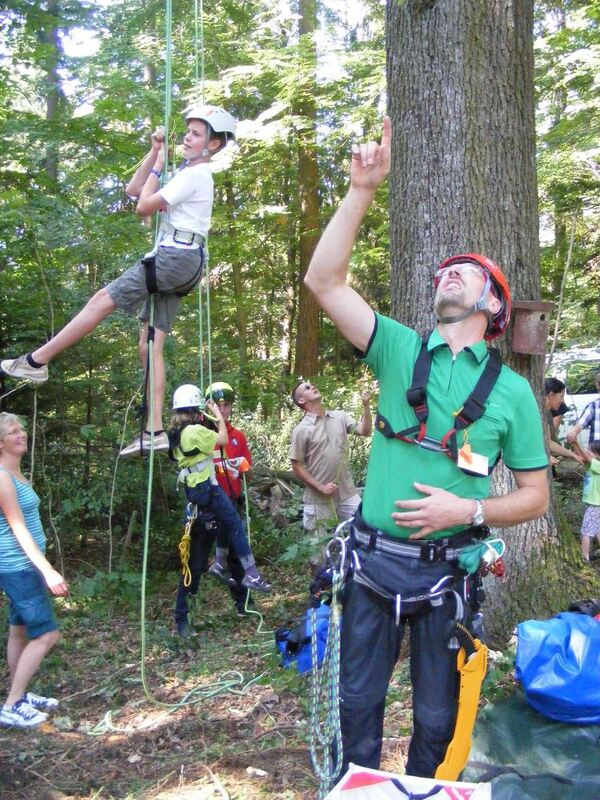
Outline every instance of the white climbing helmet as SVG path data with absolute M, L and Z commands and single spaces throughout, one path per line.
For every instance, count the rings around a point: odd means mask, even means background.
M 186 408 L 196 408 L 204 406 L 204 400 L 198 387 L 190 384 L 184 384 L 177 388 L 173 396 L 173 403 L 172 408 L 175 410 Z
M 230 113 L 219 107 L 210 105 L 204 105 L 202 106 L 195 106 L 191 108 L 186 112 L 185 117 L 186 122 L 192 119 L 198 119 L 207 123 L 215 133 L 222 133 L 226 135 L 227 140 L 235 138 L 237 124 L 236 120 Z

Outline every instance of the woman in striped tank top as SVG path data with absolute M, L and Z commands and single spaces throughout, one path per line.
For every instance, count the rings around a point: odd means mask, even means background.
M 27 451 L 27 434 L 19 418 L 3 411 L 0 415 L 0 588 L 9 599 L 9 631 L 7 654 L 11 683 L 5 703 L 0 709 L 0 724 L 11 727 L 32 727 L 47 720 L 47 711 L 59 705 L 57 700 L 28 691 L 29 684 L 46 655 L 56 643 L 59 637 L 58 628 L 48 593 L 58 596 L 68 595 L 68 587 L 62 575 L 53 568 L 44 556 L 46 541 L 39 514 L 39 498 L 21 471 L 21 460 Z

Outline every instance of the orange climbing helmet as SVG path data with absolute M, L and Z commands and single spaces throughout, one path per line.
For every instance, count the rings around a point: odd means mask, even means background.
M 506 277 L 501 268 L 493 261 L 484 255 L 473 253 L 457 254 L 446 259 L 440 264 L 435 277 L 434 288 L 437 289 L 442 272 L 454 264 L 468 262 L 475 264 L 483 270 L 487 279 L 480 298 L 469 312 L 463 316 L 442 321 L 458 321 L 477 311 L 486 311 L 488 295 L 492 288 L 495 295 L 501 302 L 501 307 L 495 315 L 490 316 L 485 336 L 485 340 L 491 340 L 504 333 L 510 320 L 512 304 L 510 289 Z

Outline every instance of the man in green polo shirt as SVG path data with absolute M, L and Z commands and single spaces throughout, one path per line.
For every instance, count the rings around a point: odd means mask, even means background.
M 416 332 L 374 312 L 346 281 L 354 241 L 377 188 L 388 176 L 392 125 L 386 117 L 381 145 L 372 142 L 353 147 L 349 192 L 319 241 L 305 280 L 327 314 L 373 370 L 380 387 L 379 404 L 361 511 L 354 518 L 353 533 L 361 569 L 346 581 L 341 650 L 340 708 L 345 770 L 349 762 L 377 769 L 380 761 L 386 691 L 399 651 L 406 622 L 410 625 L 413 699 L 413 732 L 406 768 L 408 774 L 432 778 L 444 758 L 453 734 L 457 711 L 456 651 L 449 649 L 447 625 L 455 616 L 455 601 L 447 598 L 441 603 L 407 601 L 442 583 L 460 579 L 456 553 L 482 531 L 482 525 L 510 526 L 544 515 L 548 504 L 547 459 L 539 409 L 527 381 L 504 365 L 494 372 L 495 357 L 489 355 L 485 341 L 503 333 L 510 317 L 510 290 L 501 269 L 488 258 L 474 253 L 447 258 L 433 275 L 438 323 L 424 347 Z M 513 473 L 516 489 L 503 497 L 489 497 L 489 473 L 500 456 Z M 425 393 L 415 390 L 416 362 L 429 364 Z M 464 409 L 477 407 L 479 401 L 480 417 Z

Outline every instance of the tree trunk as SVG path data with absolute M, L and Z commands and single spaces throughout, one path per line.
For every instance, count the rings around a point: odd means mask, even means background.
M 301 61 L 300 96 L 296 106 L 296 112 L 304 124 L 298 135 L 298 174 L 300 209 L 299 232 L 299 293 L 295 367 L 297 375 L 314 376 L 318 369 L 318 348 L 319 308 L 314 297 L 306 288 L 303 281 L 319 237 L 318 166 L 316 152 L 316 104 L 314 96 L 316 64 L 316 48 L 313 36 L 317 28 L 316 0 L 300 0 L 299 5 L 300 20 L 299 25 L 300 40 L 299 55 Z
M 245 303 L 245 295 L 240 252 L 237 241 L 235 214 L 236 202 L 233 185 L 229 178 L 225 183 L 227 216 L 228 224 L 228 238 L 230 245 L 230 250 L 233 278 L 233 291 L 235 306 L 238 352 L 239 372 L 240 376 L 239 385 L 240 394 L 243 400 L 248 377 L 247 336 L 247 315 Z
M 44 90 L 46 105 L 47 136 L 44 163 L 44 169 L 49 179 L 55 182 L 58 178 L 59 149 L 57 132 L 53 130 L 54 123 L 60 122 L 60 114 L 64 99 L 58 70 L 61 54 L 61 45 L 59 37 L 60 0 L 52 0 L 48 5 L 47 22 L 39 34 L 39 38 L 45 47 L 44 57 L 41 61 L 41 66 L 45 73 Z
M 422 333 L 433 327 L 433 273 L 437 264 L 454 253 L 480 252 L 499 262 L 508 277 L 514 299 L 534 300 L 540 296 L 533 79 L 533 0 L 404 0 L 389 0 L 387 10 L 387 54 L 389 105 L 394 131 L 391 172 L 389 181 L 392 268 L 391 273 L 392 315 Z M 572 590 L 570 570 L 557 568 L 567 558 L 552 511 L 543 519 L 498 532 L 507 542 L 505 581 L 489 581 L 488 628 L 496 639 L 502 638 L 519 618 L 558 608 Z M 529 379 L 539 398 L 544 358 L 513 355 L 510 332 L 502 346 L 504 361 Z M 504 467 L 497 468 L 491 493 L 498 494 L 508 491 L 513 478 Z M 545 593 L 531 594 L 543 567 Z M 568 561 L 575 570 L 576 556 L 569 550 Z

